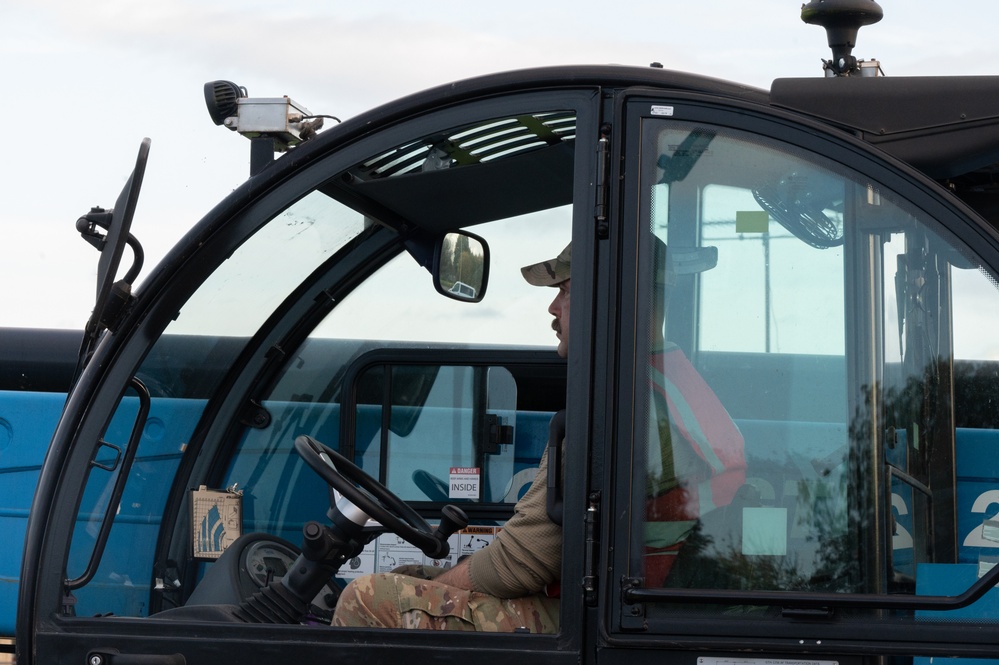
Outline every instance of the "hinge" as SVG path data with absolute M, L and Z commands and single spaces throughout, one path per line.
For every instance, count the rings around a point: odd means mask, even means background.
M 77 603 L 77 600 L 70 589 L 66 588 L 65 587 L 62 602 L 62 616 L 75 617 L 76 615 L 76 611 L 75 607 Z
M 597 166 L 596 193 L 594 212 L 594 216 L 598 238 L 605 239 L 609 236 L 609 224 L 608 219 L 609 197 L 610 141 L 611 126 L 605 123 L 601 125 L 599 132 L 600 136 L 597 143 Z
M 599 554 L 598 548 L 599 544 L 598 536 L 599 532 L 599 508 L 601 495 L 599 491 L 594 491 L 589 494 L 585 520 L 584 568 L 583 587 L 585 605 L 592 607 L 597 605 L 597 586 L 598 582 L 597 569 Z

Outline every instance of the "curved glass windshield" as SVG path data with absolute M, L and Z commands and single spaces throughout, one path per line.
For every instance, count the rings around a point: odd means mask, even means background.
M 252 236 L 208 278 L 184 306 L 165 334 L 172 335 L 248 336 L 256 332 L 277 306 L 323 262 L 366 228 L 364 216 L 322 192 L 313 191 L 275 217 Z
M 68 570 L 69 579 L 83 574 L 105 519 L 115 518 L 106 550 L 93 582 L 77 590 L 79 608 L 130 616 L 146 614 L 149 598 L 147 557 L 137 556 L 136 544 L 151 552 L 157 538 L 168 490 L 190 437 L 208 400 L 249 339 L 269 316 L 310 273 L 366 228 L 364 216 L 316 190 L 275 216 L 226 259 L 191 297 L 150 352 L 137 375 L 153 396 L 149 417 L 117 511 L 110 502 L 137 411 L 139 401 L 132 390 L 122 399 L 94 461 L 74 534 Z M 177 572 L 161 571 L 167 578 Z
M 551 414 L 565 406 L 565 364 L 555 355 L 548 304 L 553 294 L 525 283 L 519 267 L 554 255 L 570 240 L 575 166 L 575 112 L 516 112 L 472 122 L 464 113 L 450 129 L 417 122 L 421 132 L 397 144 L 376 136 L 371 152 L 343 158 L 343 170 L 312 178 L 323 183 L 276 214 L 225 259 L 182 306 L 136 372 L 153 399 L 131 468 L 119 461 L 136 420 L 138 398 L 130 391 L 121 401 L 94 459 L 73 539 L 68 578 L 82 577 L 106 523 L 114 519 L 96 574 L 74 587 L 77 613 L 138 616 L 184 604 L 199 579 L 241 534 L 257 531 L 298 543 L 306 520 L 326 521 L 330 497 L 325 482 L 294 453 L 294 438 L 306 433 L 345 453 L 404 498 L 436 517 L 445 501 L 470 505 L 478 530 L 455 536 L 454 553 L 487 544 L 531 482 L 544 449 Z M 466 228 L 486 240 L 491 278 L 470 279 L 481 288 L 463 302 L 440 294 L 431 269 L 437 240 Z M 387 535 L 343 567 L 341 578 L 368 572 L 413 554 Z M 251 340 L 269 325 L 299 345 L 260 348 L 244 368 Z M 307 311 L 314 329 L 304 341 L 288 332 Z M 164 561 L 153 561 L 154 547 L 173 526 Z M 275 356 L 282 364 L 262 380 L 255 372 Z M 216 474 L 208 481 L 177 481 L 177 473 Z M 116 479 L 128 471 L 122 497 L 116 501 Z M 204 422 L 208 402 L 219 407 L 211 423 Z M 176 525 L 161 525 L 162 516 L 176 514 Z M 183 506 L 167 506 L 185 488 Z M 200 423 L 197 449 L 187 447 Z M 227 387 L 237 374 L 241 389 Z

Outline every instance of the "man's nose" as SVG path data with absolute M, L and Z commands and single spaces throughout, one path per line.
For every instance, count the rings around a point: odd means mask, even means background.
M 548 313 L 552 315 L 557 317 L 559 313 L 559 310 L 557 306 L 559 299 L 559 294 L 557 294 L 550 304 L 548 309 Z

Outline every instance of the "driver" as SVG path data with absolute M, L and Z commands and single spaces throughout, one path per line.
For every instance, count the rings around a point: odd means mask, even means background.
M 430 567 L 409 567 L 392 572 L 367 575 L 353 580 L 342 592 L 331 624 L 340 626 L 507 632 L 557 633 L 559 621 L 559 598 L 545 591 L 555 587 L 561 576 L 562 528 L 550 519 L 546 509 L 548 464 L 546 447 L 534 482 L 515 507 L 515 513 L 489 546 L 477 551 L 448 570 Z M 557 354 L 565 359 L 568 353 L 570 306 L 571 243 L 555 258 L 522 268 L 523 277 L 532 285 L 558 288 L 558 292 L 548 308 L 558 341 Z

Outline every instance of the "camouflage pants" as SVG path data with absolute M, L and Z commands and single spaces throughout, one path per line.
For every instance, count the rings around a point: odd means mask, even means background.
M 503 599 L 438 583 L 431 578 L 444 571 L 435 568 L 412 566 L 390 572 L 363 576 L 349 583 L 340 596 L 333 621 L 334 626 L 505 632 L 555 633 L 558 629 L 559 613 L 559 599 L 540 594 L 521 598 Z

